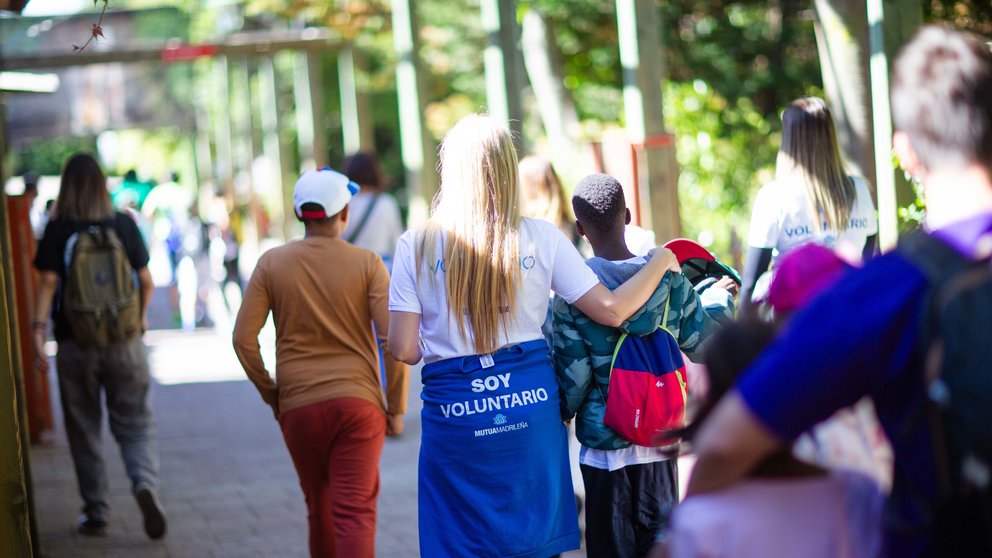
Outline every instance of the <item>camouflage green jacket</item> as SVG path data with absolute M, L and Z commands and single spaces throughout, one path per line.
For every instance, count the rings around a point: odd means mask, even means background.
M 575 418 L 577 439 L 585 446 L 598 449 L 610 450 L 628 447 L 630 443 L 604 424 L 605 404 L 603 394 L 608 393 L 610 369 L 615 346 L 622 332 L 634 335 L 645 335 L 654 331 L 661 325 L 666 299 L 671 297 L 666 328 L 676 339 L 683 352 L 694 360 L 704 340 L 713 332 L 719 321 L 733 319 L 733 303 L 730 295 L 721 289 L 713 289 L 712 303 L 704 305 L 690 283 L 681 274 L 667 273 L 647 303 L 618 328 L 600 325 L 560 297 L 555 297 L 553 305 L 553 359 L 561 394 L 563 419 Z M 617 264 L 593 257 L 588 263 L 607 287 L 614 289 L 635 274 L 643 264 L 624 263 Z

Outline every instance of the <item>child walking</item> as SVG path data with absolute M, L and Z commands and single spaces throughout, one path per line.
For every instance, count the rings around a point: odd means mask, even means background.
M 301 483 L 308 507 L 310 550 L 312 557 L 373 558 L 380 458 L 385 436 L 402 433 L 408 386 L 408 367 L 385 356 L 386 386 L 385 403 L 379 377 L 378 351 L 371 324 L 382 342 L 388 334 L 389 318 L 387 304 L 389 277 L 382 259 L 373 252 L 349 244 L 340 237 L 349 220 L 348 202 L 360 187 L 343 175 L 327 168 L 304 173 L 294 187 L 295 212 L 306 228 L 305 238 L 268 251 L 260 258 L 247 288 L 234 330 L 234 347 L 243 367 L 278 420 Z M 258 335 L 271 310 L 276 330 L 276 380 L 271 379 L 259 352 Z
M 655 536 L 677 501 L 677 471 L 671 448 L 642 447 L 625 440 L 604 423 L 605 401 L 608 396 L 612 356 L 621 333 L 644 336 L 664 326 L 675 338 L 683 351 L 692 357 L 718 324 L 713 318 L 731 319 L 733 315 L 733 296 L 728 290 L 731 279 L 722 279 L 703 293 L 711 304 L 705 305 L 681 273 L 666 273 L 647 303 L 618 328 L 596 323 L 563 298 L 557 297 L 554 304 L 554 362 L 562 396 L 562 413 L 566 421 L 575 417 L 577 438 L 581 444 L 580 465 L 586 492 L 586 549 L 589 557 L 642 557 L 650 548 Z M 625 242 L 624 228 L 631 221 L 620 183 L 610 175 L 596 174 L 585 178 L 578 184 L 572 199 L 579 233 L 587 238 L 596 256 L 586 262 L 604 285 L 614 288 L 642 269 L 647 260 L 630 253 Z M 664 319 L 667 301 L 668 313 Z

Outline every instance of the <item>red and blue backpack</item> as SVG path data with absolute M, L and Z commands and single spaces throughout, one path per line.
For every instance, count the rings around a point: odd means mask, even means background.
M 661 327 L 649 334 L 642 336 L 622 334 L 615 346 L 607 394 L 602 394 L 606 404 L 604 423 L 623 438 L 639 446 L 656 447 L 672 445 L 679 440 L 665 437 L 665 433 L 680 429 L 684 426 L 687 394 L 686 369 L 684 359 L 676 339 L 666 328 L 670 300 L 666 302 Z

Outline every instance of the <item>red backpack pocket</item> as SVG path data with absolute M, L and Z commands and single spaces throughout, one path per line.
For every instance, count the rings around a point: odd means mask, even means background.
M 663 433 L 682 428 L 684 424 L 686 400 L 685 364 L 675 338 L 666 330 L 660 328 L 647 336 L 632 336 L 624 334 L 618 342 L 615 350 L 608 391 L 604 396 L 606 403 L 604 423 L 625 439 L 635 444 L 650 447 L 659 447 L 674 444 L 679 440 L 662 438 Z

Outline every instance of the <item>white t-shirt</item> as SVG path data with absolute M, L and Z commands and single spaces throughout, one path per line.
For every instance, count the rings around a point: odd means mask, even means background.
M 672 452 L 670 448 L 646 447 L 633 444 L 629 447 L 612 450 L 603 450 L 581 446 L 579 454 L 579 464 L 603 470 L 614 471 L 633 465 L 638 465 L 659 462 L 672 458 Z
M 392 258 L 395 250 L 397 240 L 403 232 L 404 228 L 396 200 L 389 194 L 379 193 L 378 200 L 362 229 L 354 241 L 354 245 L 373 251 L 385 259 Z M 349 222 L 341 238 L 349 239 L 365 214 L 375 194 L 362 191 L 353 197 L 349 204 Z
M 881 555 L 883 540 L 884 497 L 870 478 L 853 472 L 833 472 L 825 476 L 784 479 L 747 479 L 720 491 L 691 496 L 675 508 L 669 535 L 671 556 L 683 558 L 713 558 L 717 557 L 758 558 L 796 556 L 811 558 L 873 558 Z
M 752 213 L 747 243 L 752 247 L 773 249 L 775 259 L 800 245 L 813 241 L 823 244 L 849 256 L 859 258 L 868 237 L 878 233 L 878 224 L 875 210 L 866 182 L 858 177 L 851 177 L 854 182 L 856 195 L 848 226 L 844 231 L 823 231 L 824 221 L 813 215 L 805 187 L 796 183 L 776 181 L 766 184 L 759 190 L 752 207 Z
M 524 218 L 521 223 L 520 236 L 521 283 L 518 287 L 515 313 L 509 320 L 507 330 L 499 335 L 499 346 L 505 346 L 543 338 L 541 327 L 547 315 L 549 289 L 554 291 L 571 304 L 599 283 L 597 276 L 586 264 L 567 237 L 551 223 L 541 220 Z M 395 252 L 390 289 L 389 310 L 421 314 L 420 335 L 425 362 L 475 354 L 471 340 L 460 336 L 456 323 L 449 314 L 443 271 L 443 261 L 424 262 L 420 281 L 416 277 L 416 231 L 411 230 L 401 236 Z M 436 254 L 443 254 L 439 240 Z

